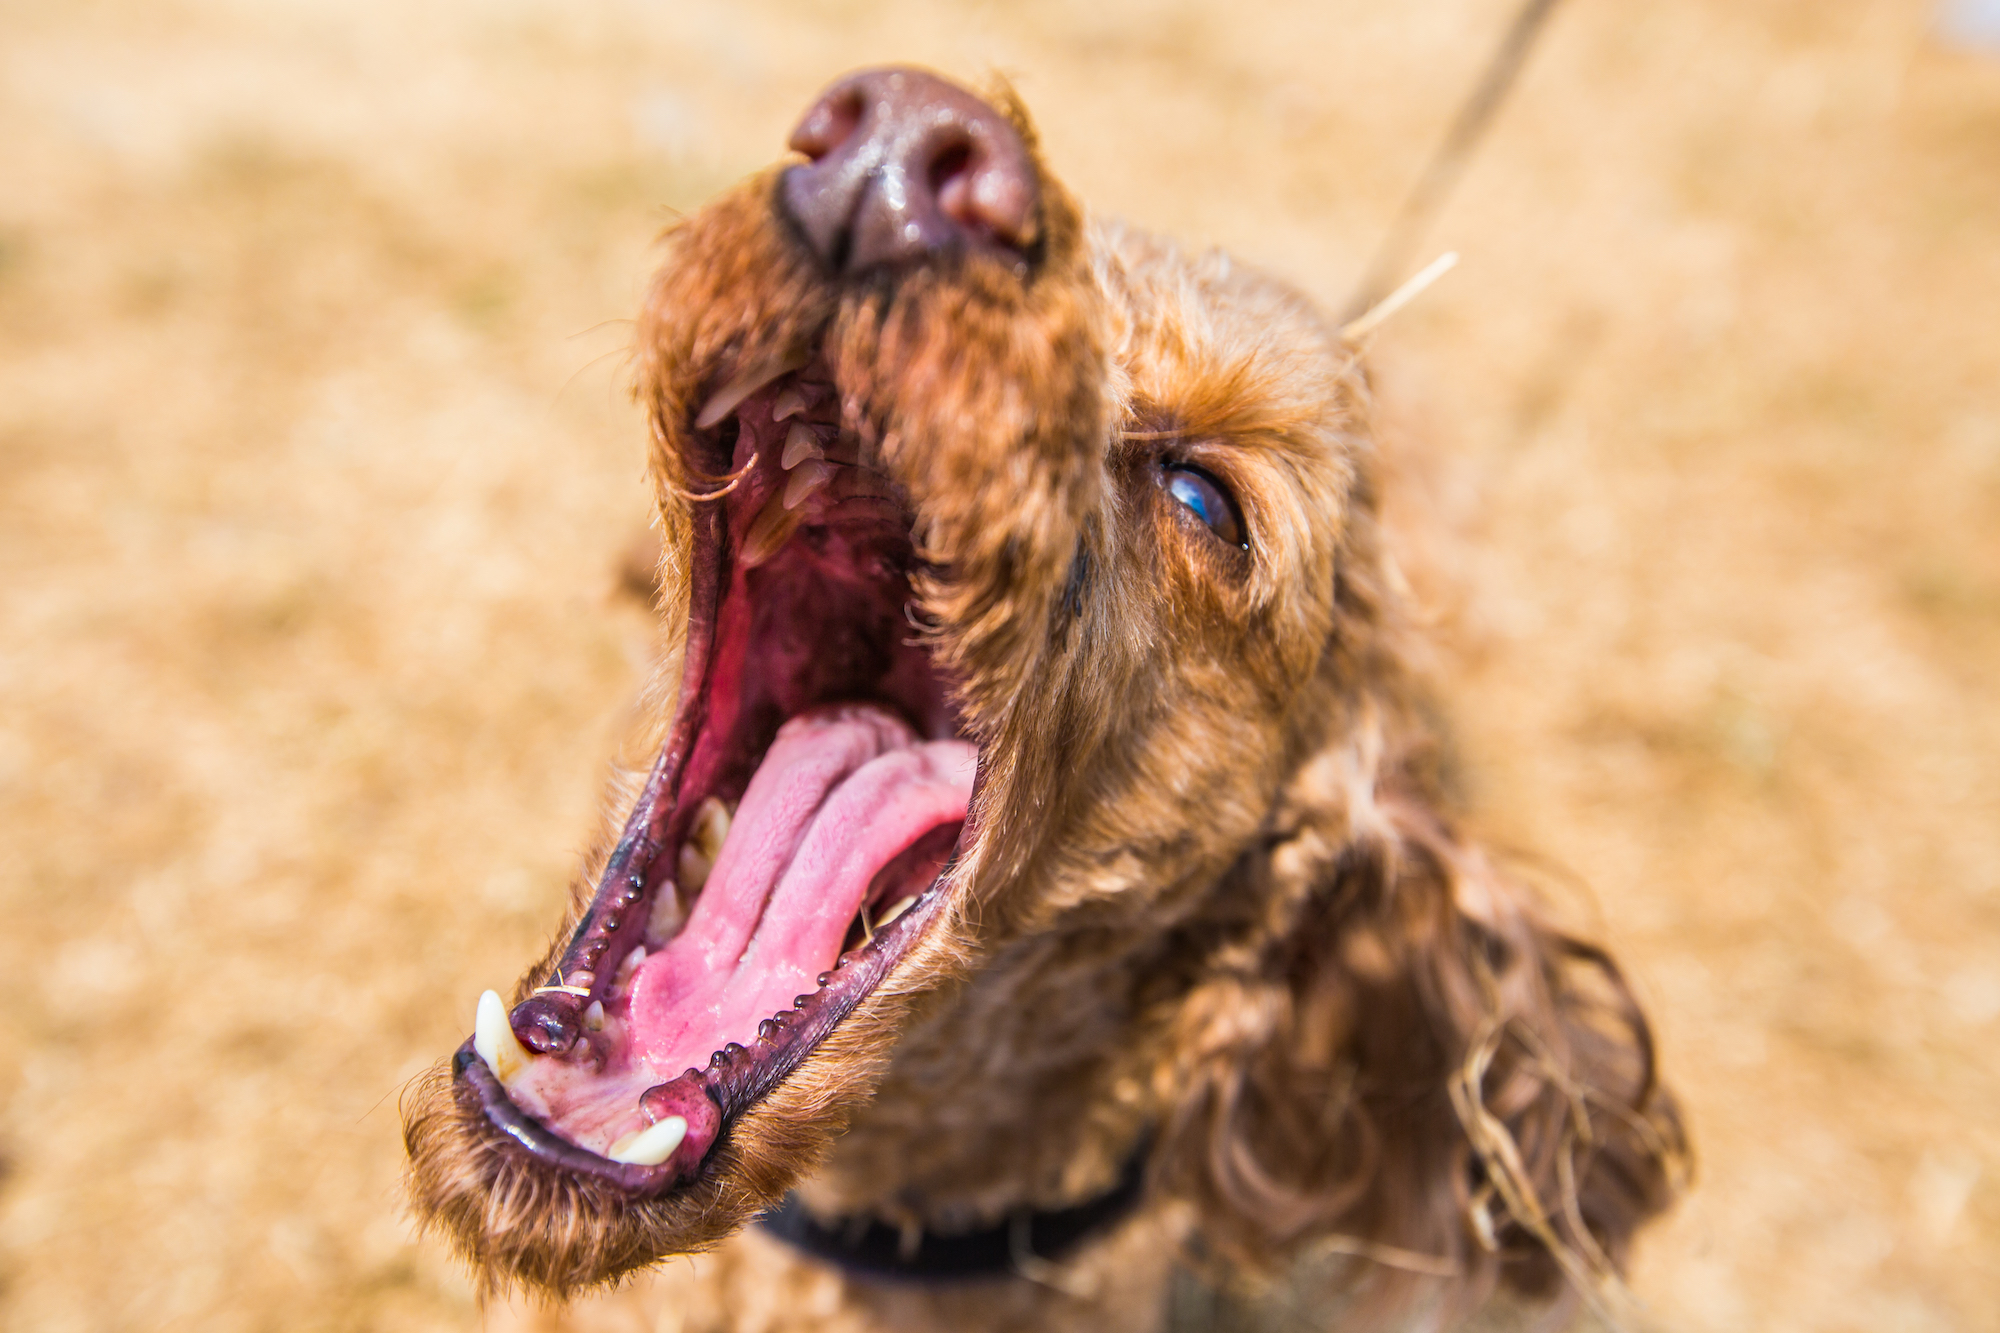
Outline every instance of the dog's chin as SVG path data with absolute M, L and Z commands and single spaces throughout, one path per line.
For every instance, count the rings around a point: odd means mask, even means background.
M 711 392 L 684 444 L 684 478 L 694 517 L 683 685 L 664 746 L 582 918 L 558 960 L 525 977 L 511 1010 L 493 993 L 482 998 L 476 1031 L 424 1093 L 407 1121 L 416 1202 L 494 1282 L 518 1279 L 560 1292 L 718 1241 L 776 1199 L 823 1150 L 894 1036 L 881 1013 L 855 1013 L 949 914 L 979 765 L 911 595 L 919 564 L 908 497 L 840 424 L 840 403 L 822 363 L 753 366 Z

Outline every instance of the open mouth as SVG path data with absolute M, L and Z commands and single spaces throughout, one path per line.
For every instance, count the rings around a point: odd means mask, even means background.
M 864 442 L 841 428 L 840 402 L 823 365 L 817 362 L 747 372 L 716 391 L 697 414 L 685 462 L 695 503 L 687 656 L 680 699 L 663 751 L 607 864 L 592 904 L 551 975 L 510 1013 L 495 993 L 482 997 L 476 1034 L 457 1054 L 453 1068 L 489 1120 L 535 1156 L 651 1194 L 694 1178 L 737 1114 L 767 1094 L 873 989 L 942 911 L 942 881 L 963 839 L 979 761 L 912 613 L 913 513 L 899 486 L 867 463 Z

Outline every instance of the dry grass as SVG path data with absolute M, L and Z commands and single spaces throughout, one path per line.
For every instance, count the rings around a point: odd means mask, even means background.
M 462 1037 L 477 990 L 507 977 L 543 941 L 647 645 L 645 617 L 612 594 L 617 559 L 643 521 L 640 420 L 619 391 L 616 355 L 666 213 L 767 159 L 811 91 L 844 66 L 901 58 L 1014 75 L 1064 176 L 1098 207 L 1228 245 L 1336 303 L 1512 6 L 1497 0 L 1236 5 L 692 6 L 192 0 L 45 5 L 0 5 L 0 965 L 14 982 L 0 1025 L 0 1320 L 13 1329 L 476 1327 L 468 1285 L 397 1219 L 397 1085 Z M 2000 750 L 2000 65 L 1927 47 L 1918 3 L 1673 0 L 1565 12 L 1433 242 L 1466 262 L 1380 336 L 1394 386 L 1444 454 L 1445 498 L 1468 530 L 1460 711 L 1468 782 L 1493 830 L 1558 858 L 1584 881 L 1653 1005 L 1704 1156 L 1699 1193 L 1639 1254 L 1639 1328 L 1697 1330 L 1972 1329 L 2000 1304 Z

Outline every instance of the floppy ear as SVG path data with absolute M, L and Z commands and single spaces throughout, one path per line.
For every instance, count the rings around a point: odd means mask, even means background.
M 1267 1273 L 1303 1257 L 1358 1256 L 1342 1273 L 1364 1287 L 1364 1306 L 1379 1314 L 1419 1297 L 1448 1317 L 1469 1311 L 1501 1282 L 1531 1297 L 1586 1296 L 1623 1263 L 1634 1228 L 1669 1204 L 1682 1177 L 1687 1147 L 1672 1099 L 1657 1082 L 1651 1033 L 1615 963 L 1605 952 L 1553 927 L 1528 891 L 1454 831 L 1417 756 L 1396 753 L 1387 708 L 1372 708 L 1293 782 L 1266 848 L 1245 859 L 1218 900 L 1247 915 L 1207 923 L 1223 943 L 1208 978 L 1179 1009 L 1176 1115 L 1164 1134 L 1161 1176 L 1169 1191 L 1194 1203 L 1200 1240 L 1236 1265 Z

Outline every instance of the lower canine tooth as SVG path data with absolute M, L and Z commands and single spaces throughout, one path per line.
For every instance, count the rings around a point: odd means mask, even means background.
M 799 525 L 802 516 L 784 506 L 781 497 L 773 496 L 756 518 L 745 537 L 738 557 L 746 569 L 757 567 L 771 558 L 790 538 Z
M 504 1084 L 524 1069 L 531 1057 L 514 1034 L 505 1004 L 495 990 L 487 990 L 481 995 L 476 1012 L 474 1045 L 476 1051 L 496 1077 Z
M 886 910 L 876 923 L 875 929 L 879 930 L 885 928 L 912 907 L 917 900 L 915 895 L 904 897 Z
M 610 1160 L 621 1163 L 652 1166 L 664 1162 L 680 1145 L 686 1136 L 687 1122 L 682 1116 L 671 1116 L 644 1129 L 625 1136 L 612 1145 L 607 1154 Z

